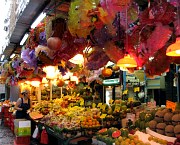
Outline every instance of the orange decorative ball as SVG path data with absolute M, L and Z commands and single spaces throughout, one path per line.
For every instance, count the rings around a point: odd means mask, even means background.
M 60 87 L 64 86 L 65 83 L 64 80 L 60 79 L 61 80 L 58 80 L 57 86 Z
M 104 77 L 110 77 L 112 74 L 112 70 L 109 68 L 104 68 L 102 71 L 103 78 Z

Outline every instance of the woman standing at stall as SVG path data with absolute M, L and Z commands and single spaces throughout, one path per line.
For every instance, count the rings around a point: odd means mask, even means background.
M 22 118 L 28 119 L 29 117 L 28 112 L 27 112 L 31 107 L 32 106 L 31 102 L 29 98 L 29 91 L 27 90 L 25 90 L 21 93 L 23 97 L 18 99 L 16 103 L 15 108 L 17 110 L 16 113 L 16 119 L 24 119 Z

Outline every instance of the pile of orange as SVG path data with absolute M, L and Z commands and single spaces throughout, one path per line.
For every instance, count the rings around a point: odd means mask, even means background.
M 98 120 L 93 118 L 89 116 L 85 118 L 84 118 L 82 122 L 81 121 L 81 126 L 85 128 L 99 127 L 100 125 L 100 124 Z

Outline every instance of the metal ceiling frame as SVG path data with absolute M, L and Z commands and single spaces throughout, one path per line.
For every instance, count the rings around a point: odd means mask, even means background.
M 10 38 L 9 44 L 6 47 L 3 53 L 5 55 L 5 59 L 9 59 L 10 55 L 16 51 L 16 49 L 19 45 L 19 44 L 25 33 L 29 32 L 30 28 L 31 25 L 38 16 L 46 7 L 51 1 L 52 0 L 30 0 L 29 4 L 27 6 L 19 18 L 17 22 L 13 32 Z

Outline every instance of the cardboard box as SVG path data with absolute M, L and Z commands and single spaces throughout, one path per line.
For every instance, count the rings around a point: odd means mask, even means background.
M 22 119 L 15 119 L 14 122 L 14 132 L 16 136 L 31 136 L 31 121 L 30 120 Z

